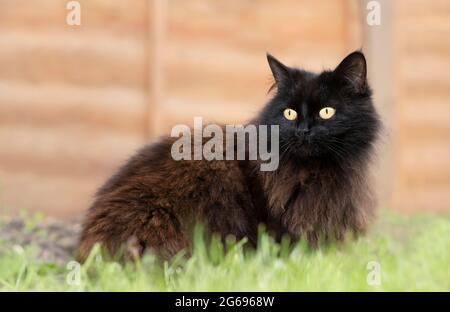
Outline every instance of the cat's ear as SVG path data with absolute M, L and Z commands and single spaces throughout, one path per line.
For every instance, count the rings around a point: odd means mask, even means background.
M 355 51 L 344 58 L 344 60 L 338 65 L 334 71 L 335 74 L 342 78 L 352 86 L 356 92 L 363 92 L 366 90 L 367 82 L 367 69 L 366 60 L 363 53 L 359 51 Z
M 267 60 L 269 64 L 272 73 L 275 80 L 275 85 L 276 83 L 277 88 L 279 88 L 286 85 L 288 82 L 290 78 L 289 77 L 290 73 L 289 72 L 289 68 L 274 57 L 271 54 L 267 53 Z

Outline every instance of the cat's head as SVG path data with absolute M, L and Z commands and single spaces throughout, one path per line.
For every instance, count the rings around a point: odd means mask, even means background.
M 350 54 L 332 71 L 327 71 L 317 74 L 286 66 L 272 56 L 268 54 L 267 58 L 275 81 L 276 92 L 273 98 L 266 106 L 259 117 L 259 123 L 269 125 L 279 125 L 281 159 L 285 156 L 296 158 L 327 158 L 339 160 L 356 158 L 367 154 L 375 139 L 379 128 L 379 119 L 372 102 L 371 93 L 366 76 L 367 70 L 365 56 L 359 51 Z

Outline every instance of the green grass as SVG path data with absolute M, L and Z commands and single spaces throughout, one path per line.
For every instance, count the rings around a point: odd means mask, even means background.
M 125 265 L 103 260 L 95 250 L 80 270 L 80 285 L 67 285 L 66 280 L 69 270 L 65 267 L 50 263 L 43 263 L 36 260 L 32 247 L 6 249 L 0 255 L 0 290 L 38 291 L 417 291 L 450 291 L 450 217 L 430 215 L 401 216 L 383 212 L 377 223 L 367 237 L 338 246 L 333 246 L 316 251 L 310 251 L 301 243 L 292 248 L 285 244 L 277 245 L 265 234 L 260 234 L 260 246 L 256 251 L 245 248 L 245 241 L 234 243 L 230 241 L 226 253 L 215 238 L 207 245 L 198 232 L 195 238 L 193 256 L 188 259 L 180 255 L 168 263 L 158 264 L 154 257 L 148 255 L 139 262 Z M 367 266 L 370 261 L 379 262 L 381 271 L 381 285 L 368 285 L 367 280 L 368 271 Z

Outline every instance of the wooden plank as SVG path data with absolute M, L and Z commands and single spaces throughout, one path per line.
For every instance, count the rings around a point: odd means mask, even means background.
M 106 179 L 107 175 L 84 177 L 62 176 L 53 176 L 43 175 L 39 173 L 25 172 L 5 172 L 0 167 L 0 187 L 2 191 L 0 193 L 0 213 L 8 215 L 16 215 L 23 210 L 29 213 L 38 212 L 44 212 L 46 216 L 50 216 L 70 219 L 73 218 L 80 218 L 89 206 L 96 190 L 101 184 Z
M 407 56 L 402 59 L 402 65 L 399 74 L 404 76 L 405 82 L 405 88 L 413 90 L 417 90 L 417 87 L 427 88 L 438 89 L 450 90 L 450 60 L 448 56 L 438 55 L 433 55 L 432 53 L 422 54 L 412 53 L 412 56 Z M 405 49 L 409 53 L 409 50 Z
M 139 36 L 145 36 L 146 32 L 146 15 L 145 11 L 147 0 L 134 0 L 131 6 L 129 0 L 116 0 L 112 1 L 104 0 L 98 0 L 94 1 L 86 0 L 79 0 L 81 7 L 81 26 L 73 27 L 66 25 L 66 17 L 68 12 L 66 9 L 67 0 L 1 0 L 0 21 L 0 29 L 17 30 L 27 30 L 33 32 L 44 32 L 65 29 L 68 33 L 73 32 L 77 33 L 86 31 L 93 32 L 101 32 L 130 37 Z
M 408 186 L 417 185 L 426 185 L 430 187 L 434 186 L 438 187 L 441 185 L 450 185 L 450 166 L 445 165 L 450 157 L 450 147 L 443 142 L 438 140 L 436 140 L 429 142 L 420 142 L 410 143 L 404 147 L 400 155 L 399 154 L 401 164 L 400 168 L 402 171 L 403 176 Z
M 48 174 L 59 175 L 87 176 L 109 172 L 134 153 L 145 142 L 139 137 L 116 134 L 112 135 L 106 130 L 76 126 L 63 126 L 44 128 L 38 128 L 27 126 L 17 126 L 0 126 L 0 169 L 12 172 L 28 171 L 44 175 Z
M 89 86 L 120 85 L 141 89 L 145 87 L 146 72 L 144 67 L 145 61 L 145 41 L 94 34 L 90 35 L 68 35 L 61 32 L 50 32 L 38 35 L 27 32 L 9 32 L 1 31 L 0 38 L 0 79 L 20 79 L 35 82 L 63 82 Z
M 145 117 L 145 105 L 146 95 L 142 92 L 127 88 L 117 87 L 92 88 L 80 87 L 63 84 L 28 84 L 17 81 L 0 81 L 0 127 L 19 125 L 24 125 L 47 128 L 71 125 L 88 128 L 107 130 L 111 136 L 118 134 L 124 134 L 139 137 L 144 137 Z
M 450 184 L 443 185 L 428 187 L 425 185 L 418 186 L 413 188 L 406 188 L 400 193 L 398 195 L 402 200 L 398 202 L 397 208 L 403 211 L 410 212 L 417 212 L 422 211 L 446 213 L 449 211 L 448 204 L 450 201 L 450 191 L 449 193 Z
M 400 9 L 396 14 L 404 20 L 410 17 L 415 17 L 426 18 L 430 16 L 441 15 L 446 15 L 450 14 L 450 5 L 449 1 L 445 0 L 435 0 L 431 1 L 423 0 L 398 0 Z
M 439 141 L 444 147 L 450 138 L 450 124 L 449 120 L 450 112 L 450 108 L 448 104 L 448 98 L 450 98 L 450 94 L 439 96 L 439 93 L 431 94 L 424 92 L 421 93 L 416 91 L 414 95 L 408 102 L 403 104 L 405 106 L 402 111 L 401 119 L 405 127 L 404 131 L 407 132 L 409 137 L 416 141 L 422 142 L 433 141 Z
M 307 1 L 286 1 L 278 5 L 273 5 L 272 1 L 245 2 L 227 1 L 220 1 L 203 3 L 199 1 L 172 1 L 169 12 L 170 28 L 172 34 L 199 38 L 203 36 L 211 36 L 221 40 L 234 40 L 242 37 L 242 43 L 247 44 L 245 39 L 270 38 L 274 45 L 281 44 L 288 45 L 294 43 L 294 39 L 287 41 L 282 38 L 297 38 L 297 40 L 314 40 L 321 37 L 326 41 L 333 41 L 342 39 L 342 28 L 334 26 L 343 24 L 342 3 L 330 1 L 315 1 L 311 4 Z
M 181 98 L 173 97 L 168 97 L 165 104 L 165 109 L 166 113 L 163 118 L 166 132 L 164 133 L 168 134 L 172 126 L 178 123 L 192 125 L 193 118 L 198 116 L 203 118 L 204 122 L 212 122 L 222 124 L 227 123 L 232 124 L 239 123 L 243 123 L 249 120 L 256 115 L 263 106 L 263 104 L 257 104 L 251 105 L 246 102 L 236 102 L 222 101 L 218 100 L 214 101 L 191 99 L 185 97 Z

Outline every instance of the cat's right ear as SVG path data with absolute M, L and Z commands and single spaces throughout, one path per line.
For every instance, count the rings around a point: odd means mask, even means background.
M 285 86 L 286 86 L 290 78 L 289 68 L 274 57 L 271 54 L 267 53 L 267 59 L 274 78 L 275 79 L 275 83 L 278 89 L 279 88 Z

